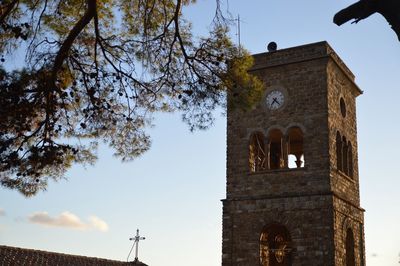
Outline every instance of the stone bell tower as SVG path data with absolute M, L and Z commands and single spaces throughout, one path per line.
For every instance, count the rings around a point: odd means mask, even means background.
M 265 94 L 258 106 L 254 110 L 244 113 L 238 110 L 228 112 L 227 137 L 227 197 L 223 202 L 223 231 L 222 266 L 273 266 L 277 265 L 328 266 L 365 266 L 364 231 L 364 211 L 360 206 L 357 145 L 356 110 L 356 99 L 362 92 L 355 83 L 354 76 L 326 41 L 311 44 L 254 55 L 255 63 L 251 72 L 261 78 L 266 86 Z

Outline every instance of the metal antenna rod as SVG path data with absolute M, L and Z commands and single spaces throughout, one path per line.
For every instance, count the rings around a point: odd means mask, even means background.
M 238 13 L 237 23 L 238 31 L 237 35 L 238 33 L 238 40 L 239 52 L 239 56 L 241 53 L 241 40 L 240 25 L 240 16 Z

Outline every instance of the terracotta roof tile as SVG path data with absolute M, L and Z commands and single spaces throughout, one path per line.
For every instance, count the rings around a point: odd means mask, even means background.
M 148 266 L 140 261 L 126 262 L 118 261 L 98 258 L 74 255 L 44 251 L 31 249 L 20 248 L 0 245 L 0 266 L 104 266 L 123 266 L 121 265 L 130 266 Z

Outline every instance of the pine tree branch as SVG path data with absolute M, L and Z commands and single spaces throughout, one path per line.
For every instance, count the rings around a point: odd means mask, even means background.
M 8 4 L 5 8 L 4 12 L 3 13 L 3 8 L 1 8 L 0 23 L 1 24 L 3 24 L 8 15 L 9 15 L 14 8 L 18 5 L 19 1 L 20 0 L 14 0 Z
M 58 71 L 60 70 L 64 61 L 67 57 L 70 50 L 74 42 L 77 37 L 90 22 L 94 18 L 96 11 L 96 0 L 87 0 L 87 8 L 84 15 L 82 17 L 75 25 L 71 30 L 61 46 L 56 56 L 52 70 L 52 85 L 54 85 L 56 80 Z

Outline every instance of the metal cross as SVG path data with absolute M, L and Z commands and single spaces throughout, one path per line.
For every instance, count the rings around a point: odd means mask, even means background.
M 140 237 L 139 233 L 139 229 L 137 229 L 136 236 L 132 238 L 128 239 L 130 240 L 134 240 L 134 245 L 136 245 L 135 254 L 135 261 L 138 261 L 138 251 L 139 241 L 141 240 L 145 240 L 145 237 Z

